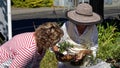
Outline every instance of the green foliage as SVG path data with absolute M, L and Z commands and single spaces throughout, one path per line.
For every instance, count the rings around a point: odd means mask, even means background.
M 99 40 L 99 45 L 103 45 L 103 46 L 109 43 L 111 43 L 115 41 L 115 35 L 117 34 L 113 32 L 117 29 L 116 28 L 115 26 L 109 26 L 109 24 L 107 24 L 107 28 L 105 30 L 104 26 L 100 25 L 98 27 L 99 34 L 98 35 L 99 37 L 98 42 Z
M 98 50 L 97 57 L 104 60 L 111 58 L 112 59 L 116 59 L 114 60 L 120 59 L 120 53 L 119 49 L 120 51 L 120 47 L 118 43 L 119 43 L 118 39 L 120 39 L 120 33 L 119 32 L 115 32 L 115 30 L 117 30 L 116 26 L 113 26 L 112 24 L 112 26 L 108 24 L 107 23 L 107 28 L 103 28 L 105 27 L 101 25 L 98 26 L 99 35 L 98 33 L 99 37 L 98 42 L 99 40 L 99 46 Z
M 12 6 L 19 7 L 24 7 L 25 6 L 25 2 L 22 0 L 12 0 Z
M 12 6 L 17 7 L 23 7 L 32 8 L 45 7 L 49 7 L 53 6 L 53 0 L 12 0 Z
M 40 64 L 40 68 L 57 68 L 57 60 L 54 53 L 49 51 L 48 49 L 45 55 Z
M 59 50 L 61 53 L 67 50 L 67 48 L 73 47 L 73 45 L 68 42 L 63 42 L 58 44 L 60 45 Z

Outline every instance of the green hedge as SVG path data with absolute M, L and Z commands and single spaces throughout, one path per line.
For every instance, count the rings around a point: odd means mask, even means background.
M 49 7 L 53 6 L 53 0 L 12 0 L 12 5 L 13 7 L 17 7 L 24 8 L 22 7 L 28 8 L 32 8 L 45 7 Z
M 109 59 L 113 59 L 116 60 L 120 59 L 120 50 L 119 52 L 120 48 L 120 32 L 115 31 L 119 28 L 115 28 L 117 27 L 115 25 L 111 25 L 107 23 L 107 27 L 106 29 L 103 25 L 99 25 L 98 27 L 99 35 L 98 33 L 99 37 L 98 40 L 99 44 L 98 53 L 97 52 L 97 57 L 105 61 Z M 111 23 L 110 21 L 109 23 Z

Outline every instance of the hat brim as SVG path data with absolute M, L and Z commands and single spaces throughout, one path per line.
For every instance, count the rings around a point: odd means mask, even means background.
M 78 24 L 86 24 L 87 25 L 100 23 L 102 20 L 101 16 L 93 12 L 93 15 L 91 16 L 80 15 L 75 12 L 74 10 L 71 10 L 67 12 L 66 13 L 67 18 L 73 21 L 76 21 L 73 23 Z

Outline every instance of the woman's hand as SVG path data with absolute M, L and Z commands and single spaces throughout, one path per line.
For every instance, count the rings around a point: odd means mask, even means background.
M 82 50 L 76 55 L 75 59 L 76 57 L 76 62 L 82 59 L 87 55 L 92 54 L 92 50 Z
M 53 46 L 52 49 L 54 52 L 58 52 L 58 46 Z
M 58 51 L 58 47 L 57 46 L 53 46 L 52 48 L 55 53 L 56 57 L 57 60 L 63 62 L 69 61 L 74 57 L 71 55 L 66 55 L 68 54 L 65 55 Z
M 56 58 L 58 61 L 62 61 L 62 57 L 65 55 L 61 53 L 57 50 L 59 50 L 58 46 L 53 46 L 52 49 L 54 52 L 56 56 Z

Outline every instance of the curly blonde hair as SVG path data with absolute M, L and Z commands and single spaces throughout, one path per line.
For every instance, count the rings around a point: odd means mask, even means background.
M 40 50 L 41 48 L 46 50 L 48 48 L 55 45 L 58 41 L 59 42 L 60 39 L 63 35 L 63 31 L 61 30 L 59 25 L 55 22 L 47 22 L 43 24 L 38 27 L 35 31 L 35 35 L 37 46 Z

